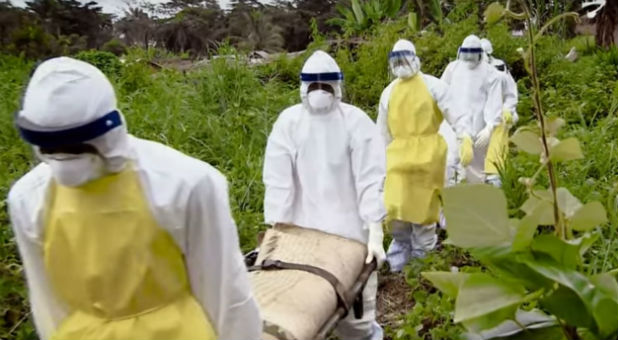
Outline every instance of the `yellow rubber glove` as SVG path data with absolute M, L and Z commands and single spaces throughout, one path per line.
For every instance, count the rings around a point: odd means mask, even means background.
M 503 109 L 502 116 L 503 123 L 507 126 L 511 126 L 513 123 L 513 116 L 510 110 L 508 109 Z
M 469 165 L 472 160 L 474 155 L 473 152 L 473 143 L 471 137 L 468 135 L 464 135 L 460 142 L 459 153 L 460 161 L 463 166 L 465 166 Z

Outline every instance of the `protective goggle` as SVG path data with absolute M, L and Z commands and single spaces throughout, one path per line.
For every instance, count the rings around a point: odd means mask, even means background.
M 122 125 L 122 119 L 119 111 L 113 111 L 87 124 L 72 128 L 62 130 L 48 131 L 38 130 L 40 129 L 26 127 L 29 122 L 17 120 L 16 126 L 22 138 L 30 144 L 45 148 L 52 149 L 69 145 L 77 145 L 101 136 L 115 128 Z
M 483 48 L 470 48 L 460 47 L 458 51 L 458 59 L 466 61 L 472 61 L 477 62 L 481 60 L 483 52 Z
M 411 62 L 413 61 L 416 56 L 414 52 L 407 50 L 403 50 L 405 51 L 394 51 L 389 53 L 389 63 L 392 68 L 400 66 L 411 66 Z
M 321 82 L 342 81 L 343 79 L 343 73 L 339 72 L 331 72 L 329 73 L 301 73 L 300 78 L 302 82 Z

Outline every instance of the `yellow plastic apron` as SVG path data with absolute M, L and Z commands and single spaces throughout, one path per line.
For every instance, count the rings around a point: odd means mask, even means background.
M 439 194 L 444 185 L 447 150 L 447 145 L 442 136 L 438 133 L 443 117 L 421 76 L 417 75 L 409 79 L 399 81 L 394 87 L 389 101 L 388 124 L 393 140 L 387 148 L 387 173 L 385 187 L 385 203 L 390 220 L 399 220 L 424 225 L 430 224 L 438 221 L 440 205 Z
M 133 170 L 126 170 L 118 174 L 104 177 L 77 188 L 73 188 L 52 184 L 44 241 L 44 261 L 53 288 L 58 297 L 69 306 L 70 312 L 53 335 L 51 339 L 215 339 L 216 335 L 202 308 L 191 294 L 182 253 L 168 232 L 159 226 L 151 214 L 136 174 Z
M 489 144 L 484 166 L 486 174 L 499 174 L 498 168 L 502 168 L 507 158 L 509 138 L 508 133 L 509 129 L 505 124 L 501 124 L 496 127 L 492 133 Z

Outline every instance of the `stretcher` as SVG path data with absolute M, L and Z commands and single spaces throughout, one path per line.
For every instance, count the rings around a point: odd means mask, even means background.
M 278 339 L 282 340 L 303 339 L 325 339 L 335 328 L 338 322 L 352 312 L 356 318 L 361 318 L 363 313 L 362 292 L 369 277 L 376 268 L 376 263 L 365 264 L 366 245 L 362 243 L 312 229 L 290 225 L 278 224 L 266 231 L 258 249 L 245 255 L 254 295 L 258 303 L 263 323 L 263 339 Z

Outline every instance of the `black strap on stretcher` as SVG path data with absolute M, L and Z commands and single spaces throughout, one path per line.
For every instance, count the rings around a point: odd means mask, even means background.
M 345 317 L 350 309 L 348 302 L 349 299 L 341 282 L 331 273 L 321 268 L 315 266 L 303 264 L 291 263 L 278 260 L 264 259 L 261 265 L 256 265 L 248 267 L 249 272 L 261 270 L 298 270 L 308 272 L 321 277 L 330 283 L 333 287 L 337 297 L 338 305 L 337 307 L 343 307 L 345 312 L 343 317 Z M 359 313 L 357 310 L 355 314 Z

